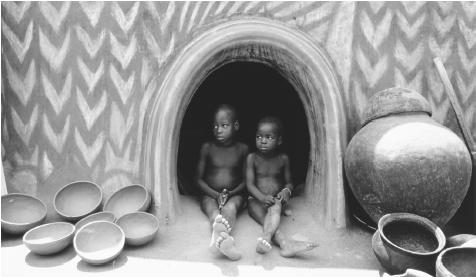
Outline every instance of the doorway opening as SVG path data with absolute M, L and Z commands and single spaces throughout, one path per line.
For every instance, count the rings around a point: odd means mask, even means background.
M 286 79 L 296 91 L 306 114 L 309 142 L 308 161 L 302 202 L 307 203 L 310 213 L 325 226 L 345 227 L 347 223 L 347 209 L 345 200 L 343 166 L 343 150 L 346 144 L 346 119 L 341 86 L 332 62 L 325 50 L 318 45 L 307 34 L 278 22 L 262 18 L 243 18 L 219 23 L 201 32 L 175 54 L 173 59 L 162 69 L 163 73 L 150 81 L 146 89 L 154 91 L 149 102 L 144 123 L 141 167 L 145 186 L 151 189 L 157 214 L 167 222 L 174 221 L 181 212 L 182 199 L 179 192 L 178 155 L 181 130 L 186 112 L 200 85 L 214 72 L 228 64 L 238 62 L 259 63 L 269 66 Z M 294 162 L 296 166 L 300 163 Z
M 201 84 L 196 91 L 188 106 L 181 126 L 177 165 L 178 183 L 180 193 L 188 195 L 199 195 L 199 190 L 195 183 L 196 169 L 201 145 L 205 142 L 213 139 L 211 126 L 213 119 L 213 112 L 218 105 L 224 103 L 232 105 L 237 109 L 240 125 L 240 129 L 237 135 L 238 140 L 248 145 L 251 152 L 255 152 L 255 133 L 258 120 L 263 116 L 270 115 L 278 117 L 283 122 L 283 143 L 280 150 L 288 154 L 290 158 L 292 176 L 295 187 L 295 194 L 303 189 L 308 168 L 310 147 L 308 123 L 302 102 L 292 85 L 272 67 L 262 63 L 252 62 L 233 62 L 224 65 L 211 73 Z

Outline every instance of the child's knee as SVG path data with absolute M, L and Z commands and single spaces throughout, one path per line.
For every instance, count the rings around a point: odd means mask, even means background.
M 281 213 L 281 206 L 280 204 L 276 204 L 271 206 L 267 209 L 271 212 L 276 213 Z
M 229 204 L 231 205 L 225 205 L 223 208 L 223 213 L 226 213 L 228 215 L 236 215 L 236 214 L 238 210 L 238 209 L 235 205 Z

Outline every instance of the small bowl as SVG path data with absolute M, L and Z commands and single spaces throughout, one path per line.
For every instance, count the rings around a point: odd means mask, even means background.
M 123 230 L 117 224 L 106 221 L 94 221 L 85 225 L 79 229 L 74 237 L 73 243 L 76 253 L 86 262 L 92 264 L 102 264 L 110 261 L 116 258 L 121 252 L 125 243 L 125 236 Z
M 453 248 L 448 248 L 441 252 L 436 261 L 436 277 L 468 277 L 475 276 L 476 270 L 476 248 L 472 247 L 451 247 Z
M 103 221 L 114 222 L 116 219 L 114 215 L 110 212 L 99 212 L 90 215 L 82 219 L 75 224 L 76 230 L 78 230 L 82 227 L 91 222 L 98 221 Z
M 97 185 L 88 181 L 78 181 L 69 184 L 60 189 L 55 195 L 54 200 L 54 207 L 57 213 L 65 220 L 74 222 L 96 211 L 100 206 L 102 199 L 102 189 Z
M 155 216 L 151 214 L 144 212 L 136 212 L 132 213 L 126 214 L 119 218 L 116 223 L 124 230 L 126 241 L 128 245 L 136 246 L 146 244 L 154 239 L 159 229 L 159 222 Z
M 130 213 L 138 211 L 146 211 L 149 207 L 151 203 L 151 196 L 148 190 L 144 187 L 138 184 L 134 184 L 122 188 L 115 192 L 111 196 L 106 202 L 104 206 L 103 210 L 112 212 L 117 219 L 124 215 Z
M 65 222 L 55 222 L 38 226 L 28 231 L 23 237 L 23 243 L 29 248 L 31 252 L 41 255 L 48 255 L 53 254 L 59 252 L 69 246 L 73 238 L 75 228 L 73 224 Z
M 17 193 L 12 193 L 1 196 L 1 228 L 7 233 L 19 235 L 40 224 L 45 220 L 47 213 L 47 207 L 41 200 L 29 195 Z
M 434 265 L 438 254 L 445 247 L 446 239 L 441 229 L 428 219 L 414 214 L 406 213 L 393 213 L 382 216 L 378 223 L 378 234 L 387 255 L 387 260 L 382 263 L 382 257 L 378 257 L 377 252 L 376 254 L 383 267 L 385 267 L 390 274 L 399 274 L 403 273 L 409 268 L 420 270 L 433 275 L 435 271 Z

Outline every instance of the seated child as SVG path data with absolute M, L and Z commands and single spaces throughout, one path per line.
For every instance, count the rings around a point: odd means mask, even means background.
M 250 193 L 248 210 L 251 217 L 263 226 L 263 236 L 257 239 L 256 252 L 263 254 L 269 252 L 272 247 L 270 243 L 272 238 L 281 249 L 280 254 L 284 257 L 292 257 L 298 254 L 315 248 L 317 244 L 313 242 L 298 241 L 288 239 L 279 229 L 281 213 L 283 207 L 290 199 L 293 187 L 291 179 L 289 157 L 285 154 L 280 152 L 278 148 L 282 142 L 282 126 L 279 120 L 274 117 L 265 117 L 259 121 L 256 134 L 256 142 L 257 152 L 248 154 L 246 164 L 246 185 L 249 193 Z
M 228 105 L 220 105 L 215 112 L 213 127 L 214 140 L 203 144 L 201 148 L 197 171 L 197 182 L 200 189 L 203 193 L 203 197 L 201 201 L 201 208 L 211 221 L 212 227 L 212 235 L 209 249 L 215 253 L 220 252 L 227 257 L 233 260 L 237 260 L 241 258 L 241 254 L 235 246 L 233 237 L 229 235 L 233 227 L 236 220 L 237 213 L 244 203 L 244 195 L 245 190 L 244 175 L 244 170 L 245 160 L 248 153 L 248 146 L 235 140 L 235 135 L 239 128 L 239 123 L 237 118 L 237 114 L 234 108 Z

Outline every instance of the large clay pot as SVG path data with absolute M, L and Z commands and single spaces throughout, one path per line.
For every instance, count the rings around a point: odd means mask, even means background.
M 417 92 L 400 88 L 391 88 L 377 93 L 371 98 L 365 111 L 363 127 L 357 132 L 348 145 L 345 155 L 345 171 L 351 188 L 356 198 L 375 223 L 386 213 L 404 212 L 413 213 L 427 218 L 439 225 L 445 225 L 456 212 L 465 197 L 470 183 L 471 161 L 469 153 L 462 140 L 450 130 L 432 119 L 429 103 Z

